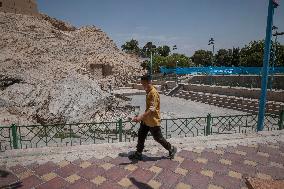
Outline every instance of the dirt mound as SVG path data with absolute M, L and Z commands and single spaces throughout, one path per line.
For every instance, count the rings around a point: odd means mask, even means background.
M 41 15 L 43 19 L 51 23 L 52 25 L 53 26 L 59 30 L 64 31 L 75 31 L 76 29 L 77 28 L 69 24 L 62 21 L 58 20 L 54 18 L 49 17 L 48 15 L 43 14 Z
M 127 109 L 117 111 L 116 108 L 119 103 L 126 103 L 121 100 L 111 96 L 106 90 L 111 83 L 113 89 L 118 86 L 122 86 L 134 77 L 141 74 L 140 60 L 136 57 L 131 56 L 119 50 L 111 39 L 102 31 L 94 26 L 83 27 L 78 29 L 61 21 L 46 16 L 38 17 L 0 12 L 0 99 L 1 103 L 0 112 L 5 112 L 12 115 L 0 115 L 1 119 L 6 117 L 17 117 L 18 120 L 10 120 L 11 123 L 20 120 L 28 120 L 27 123 L 39 123 L 44 124 L 48 123 L 88 121 L 116 120 L 120 117 L 126 117 L 131 110 Z M 6 123 L 0 120 L 0 125 L 6 124 L 10 124 L 6 118 Z

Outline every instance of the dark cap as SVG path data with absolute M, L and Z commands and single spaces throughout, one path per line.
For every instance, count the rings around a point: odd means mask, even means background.
M 141 81 L 148 81 L 148 82 L 152 80 L 152 76 L 150 75 L 145 75 L 141 76 Z

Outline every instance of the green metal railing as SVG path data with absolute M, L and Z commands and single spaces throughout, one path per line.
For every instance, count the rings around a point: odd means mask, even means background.
M 32 148 L 48 146 L 69 146 L 85 144 L 124 142 L 136 141 L 139 127 L 139 123 L 120 120 L 116 122 L 87 123 L 65 124 L 41 125 L 26 125 L 18 126 L 14 124 L 10 126 L 0 127 L 0 151 L 12 149 Z M 225 116 L 212 116 L 209 114 L 205 117 L 180 118 L 172 119 L 163 119 L 161 123 L 162 132 L 165 138 L 199 136 L 206 136 L 216 134 L 245 133 L 256 131 L 257 123 L 257 114 Z M 284 111 L 282 111 L 280 115 L 270 114 L 266 114 L 265 119 L 265 130 L 280 130 L 284 128 Z

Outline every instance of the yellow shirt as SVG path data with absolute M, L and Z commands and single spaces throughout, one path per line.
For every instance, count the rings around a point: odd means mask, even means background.
M 148 110 L 152 111 L 145 117 L 144 117 L 142 121 L 148 126 L 152 127 L 159 126 L 160 126 L 161 121 L 160 112 L 160 97 L 158 91 L 152 86 L 149 92 L 147 93 L 146 98 L 146 108 L 145 112 L 149 111 Z

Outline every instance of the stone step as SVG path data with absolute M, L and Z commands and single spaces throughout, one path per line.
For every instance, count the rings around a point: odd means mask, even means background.
M 119 87 L 119 90 L 128 89 L 133 89 L 133 87 Z
M 258 112 L 259 104 L 258 105 L 258 100 L 252 99 L 248 99 L 241 97 L 228 96 L 215 94 L 198 92 L 188 91 L 183 90 L 179 91 L 178 97 L 193 101 L 200 102 L 217 106 L 222 107 L 239 110 L 240 111 Z M 275 102 L 271 101 L 267 101 L 267 112 L 277 113 L 280 112 L 281 107 L 283 107 L 284 109 L 284 104 L 282 103 Z

